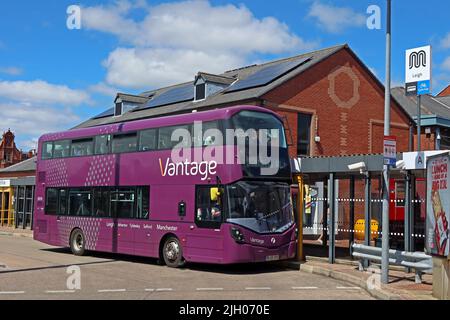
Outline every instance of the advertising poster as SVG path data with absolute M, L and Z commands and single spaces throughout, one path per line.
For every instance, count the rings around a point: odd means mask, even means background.
M 427 181 L 428 185 L 427 190 L 427 209 L 426 232 L 426 242 L 427 252 L 433 255 L 444 256 L 449 256 L 449 227 L 448 223 L 450 219 L 450 193 L 449 188 L 450 184 L 449 169 L 449 164 L 450 156 L 447 154 L 433 157 L 428 160 Z

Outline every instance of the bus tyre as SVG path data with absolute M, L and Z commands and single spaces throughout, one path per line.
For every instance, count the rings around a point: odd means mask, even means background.
M 182 248 L 180 243 L 178 239 L 174 237 L 169 237 L 165 242 L 163 248 L 163 257 L 165 264 L 169 267 L 175 268 L 182 267 L 184 264 Z
M 70 241 L 70 247 L 73 254 L 77 256 L 83 256 L 85 253 L 85 248 L 86 242 L 84 234 L 81 229 L 77 229 L 72 232 L 72 233 Z

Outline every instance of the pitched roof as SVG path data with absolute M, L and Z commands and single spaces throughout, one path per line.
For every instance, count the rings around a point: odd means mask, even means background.
M 23 161 L 19 163 L 6 168 L 0 170 L 0 173 L 12 173 L 16 172 L 35 171 L 36 169 L 36 156 L 31 158 Z
M 193 100 L 165 105 L 160 107 L 156 107 L 128 112 L 116 117 L 106 117 L 98 119 L 90 119 L 82 123 L 74 128 L 82 128 L 117 123 L 178 113 L 191 112 L 194 110 L 227 104 L 238 103 L 258 99 L 265 94 L 320 62 L 344 48 L 348 48 L 347 44 L 332 47 L 287 58 L 262 64 L 250 66 L 238 69 L 227 71 L 218 76 L 222 78 L 237 79 L 240 81 L 244 80 L 262 70 L 291 62 L 295 65 L 295 61 L 300 63 L 291 70 L 270 82 L 264 85 L 249 88 L 237 91 L 226 92 L 226 89 L 218 92 L 201 101 L 195 102 Z M 140 96 L 154 99 L 172 89 L 181 88 L 189 84 L 193 86 L 193 81 L 164 88 L 143 92 Z M 306 63 L 302 63 L 305 59 L 309 59 Z M 192 86 L 192 92 L 195 90 Z
M 431 115 L 450 120 L 450 97 L 434 97 L 430 95 L 423 95 L 421 99 L 421 110 L 422 116 L 429 116 Z M 413 118 L 417 117 L 417 96 L 406 96 L 404 87 L 397 87 L 392 89 L 392 95 L 397 101 L 404 110 Z

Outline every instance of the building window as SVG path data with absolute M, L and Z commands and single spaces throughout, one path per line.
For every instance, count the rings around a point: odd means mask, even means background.
M 204 83 L 196 85 L 195 94 L 195 100 L 204 100 L 206 97 L 206 83 Z
M 298 156 L 310 156 L 310 147 L 311 127 L 312 115 L 308 114 L 298 113 L 298 118 L 297 129 L 298 133 L 297 144 L 297 152 Z

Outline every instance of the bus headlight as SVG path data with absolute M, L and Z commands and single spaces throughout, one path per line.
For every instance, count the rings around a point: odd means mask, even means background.
M 244 236 L 241 231 L 237 228 L 231 228 L 231 235 L 236 242 L 240 244 L 244 243 Z

